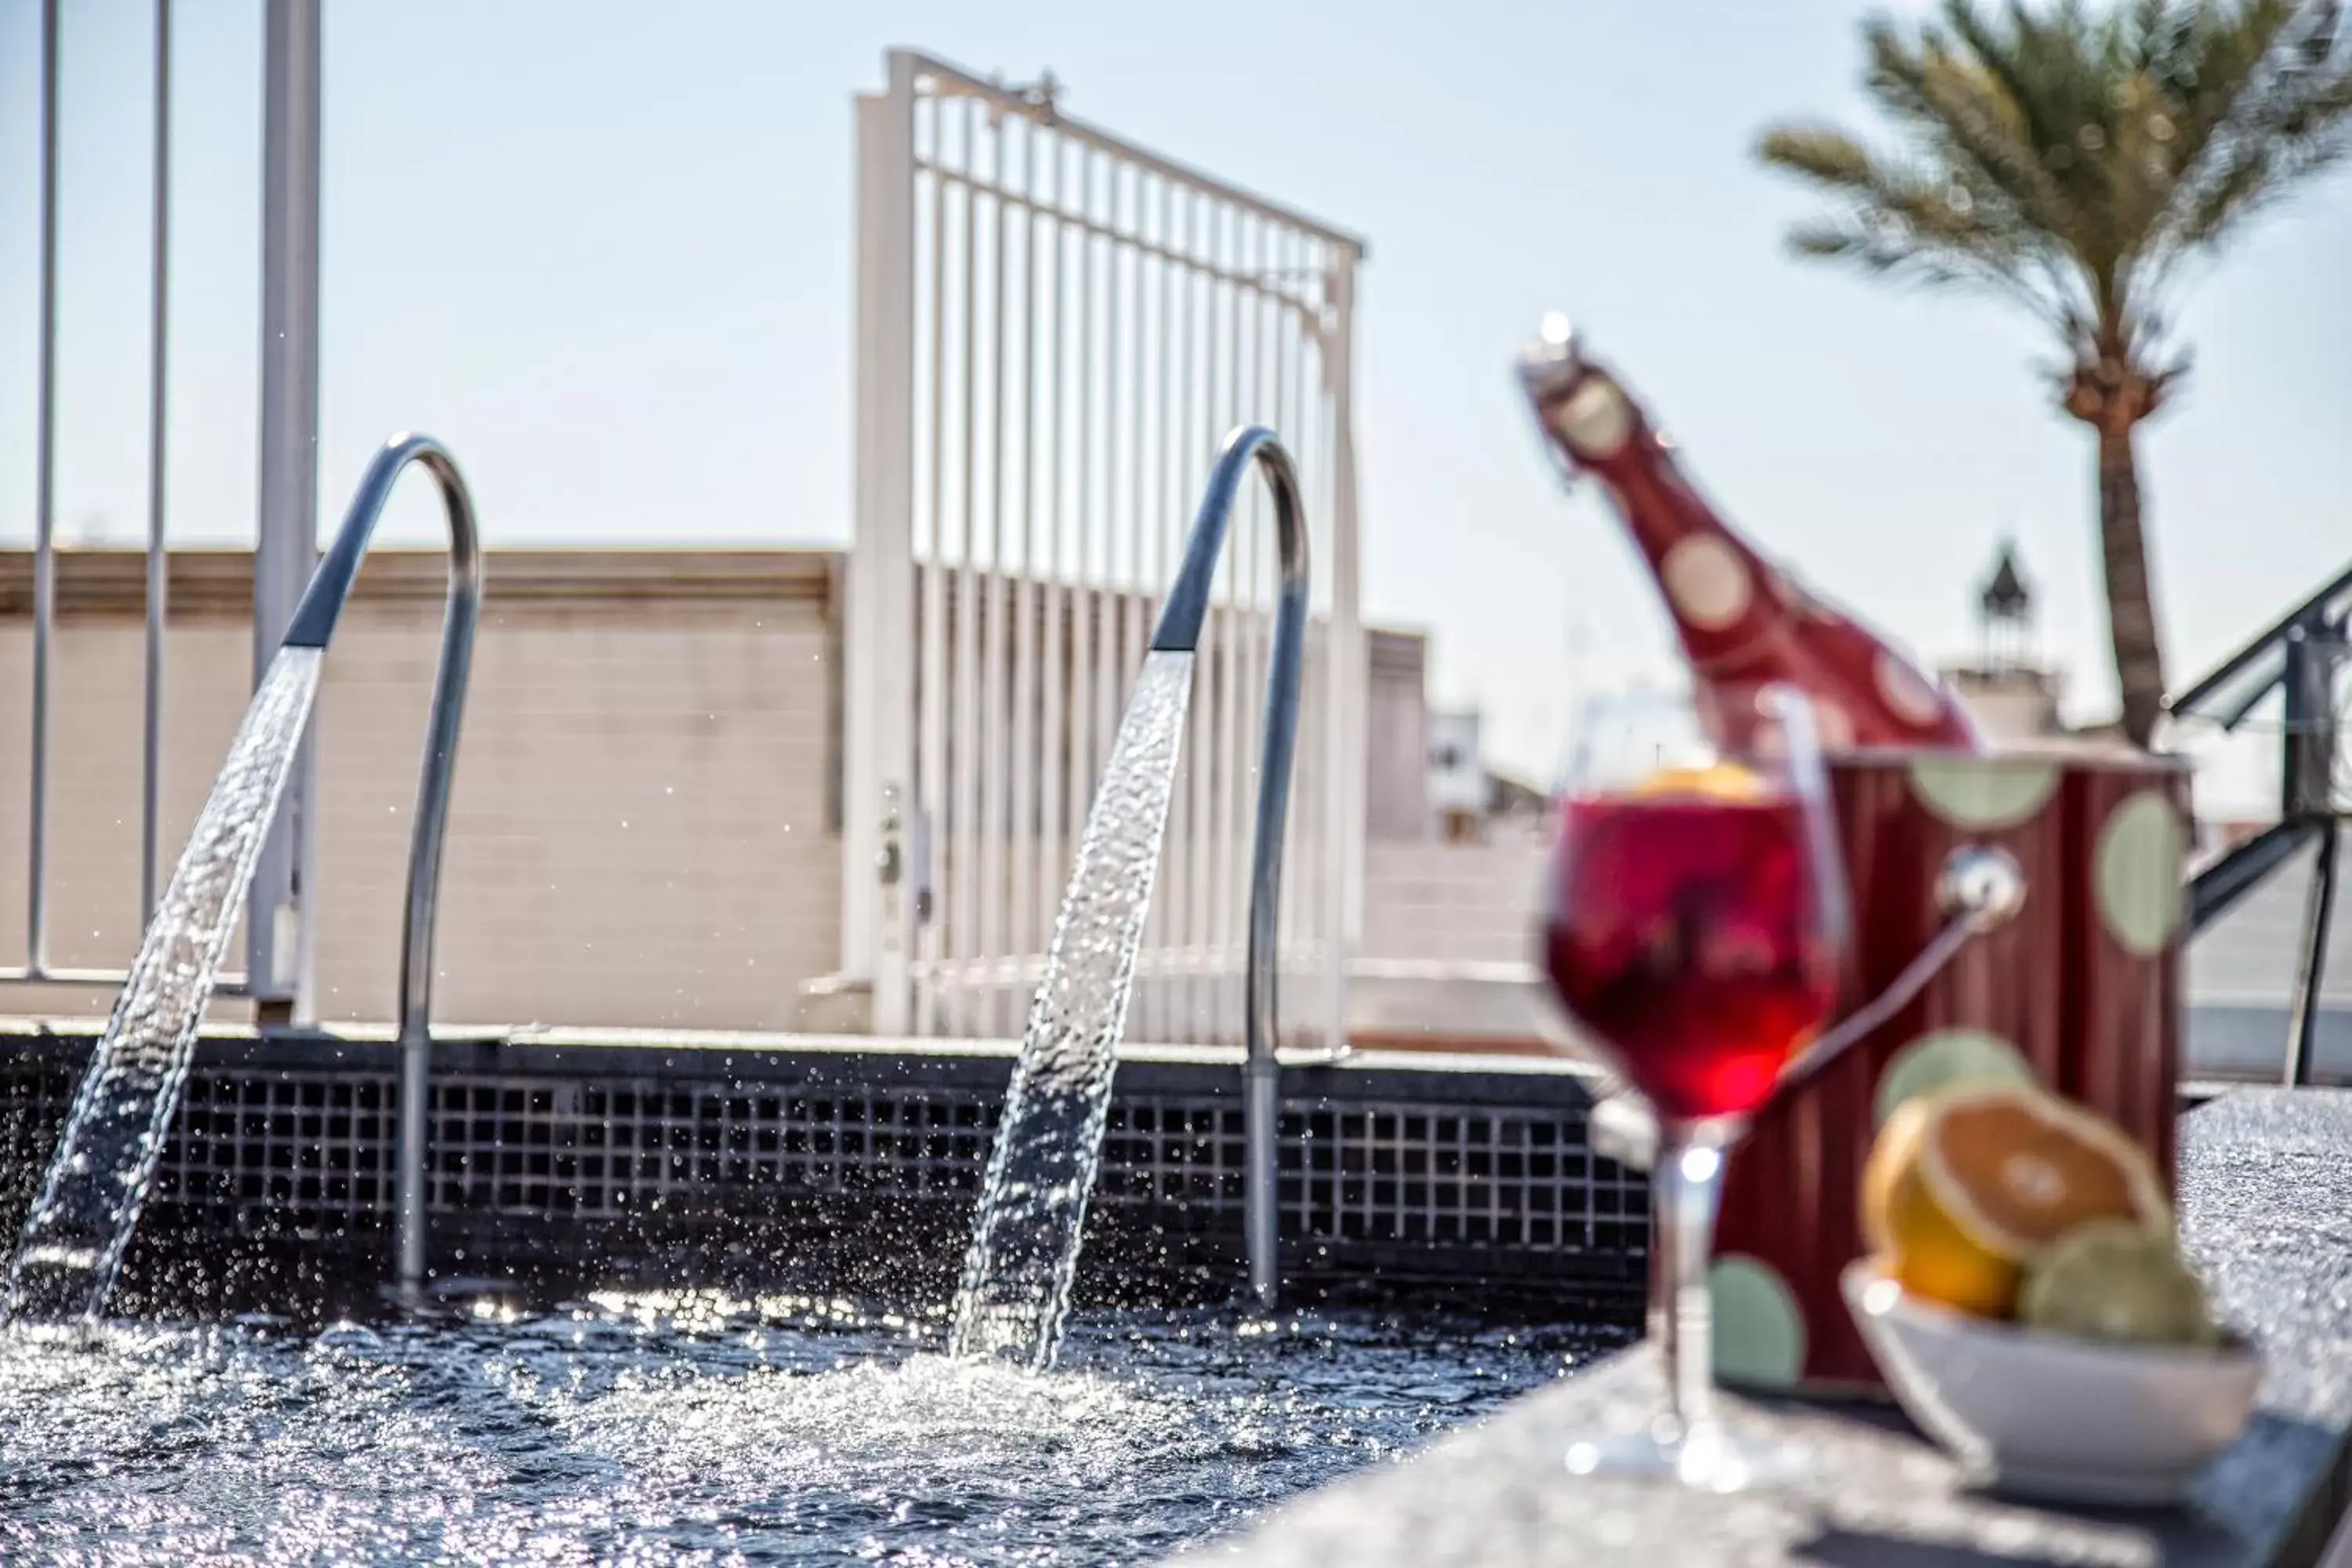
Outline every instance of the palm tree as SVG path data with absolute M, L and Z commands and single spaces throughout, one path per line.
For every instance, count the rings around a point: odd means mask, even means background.
M 2179 386 L 2189 361 L 2168 338 L 2168 313 L 2193 265 L 2240 234 L 2250 217 L 2343 155 L 2352 136 L 2352 48 L 2338 34 L 2342 0 L 2134 0 L 2097 12 L 2074 0 L 2036 9 L 2014 0 L 2000 14 L 1981 13 L 1970 0 L 1946 0 L 1937 18 L 1910 28 L 1881 16 L 1864 22 L 1866 91 L 1895 131 L 1894 146 L 1882 152 L 1837 129 L 1799 122 L 1769 129 L 1757 149 L 1764 163 L 1799 176 L 1834 200 L 1832 211 L 1791 231 L 1792 250 L 1897 280 L 1973 289 L 2024 308 L 2057 335 L 2063 358 L 2053 369 L 2060 407 L 2095 432 L 2105 594 L 2125 732 L 2145 747 L 2158 719 L 2165 680 L 2149 577 L 2136 434 Z

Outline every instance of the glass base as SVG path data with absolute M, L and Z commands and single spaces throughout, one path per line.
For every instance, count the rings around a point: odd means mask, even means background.
M 1763 1444 L 1737 1436 L 1712 1421 L 1678 1433 L 1669 1422 L 1661 1422 L 1661 1430 L 1616 1436 L 1571 1444 L 1566 1454 L 1566 1467 L 1572 1475 L 1605 1479 L 1638 1479 L 1673 1481 L 1700 1490 L 1721 1493 L 1787 1488 L 1802 1479 L 1804 1469 L 1799 1454 L 1786 1446 Z

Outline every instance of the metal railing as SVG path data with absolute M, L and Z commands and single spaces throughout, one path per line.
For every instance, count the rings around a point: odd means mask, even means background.
M 1254 424 L 1281 430 L 1319 539 L 1295 789 L 1317 805 L 1294 826 L 1285 898 L 1286 966 L 1321 982 L 1293 1030 L 1344 1037 L 1346 963 L 1361 933 L 1364 683 L 1355 538 L 1351 320 L 1360 239 L 1071 116 L 1053 81 L 1013 87 L 913 51 L 890 52 L 887 89 L 859 100 L 856 522 L 846 589 L 842 964 L 822 989 L 870 992 L 876 1033 L 947 1037 L 1015 1036 L 1049 941 L 1065 868 L 1153 624 L 1154 596 L 1174 572 L 1204 468 L 1225 432 Z M 1249 494 L 1202 632 L 1200 684 L 1131 1008 L 1130 1031 L 1150 1037 L 1237 1042 L 1245 1008 L 1243 930 L 1253 725 L 1243 710 L 1265 681 L 1278 578 L 1261 497 Z
M 320 0 L 267 0 L 264 9 L 260 465 L 256 547 L 254 647 L 257 681 L 316 562 L 317 356 Z M 128 983 L 129 969 L 52 963 L 51 773 L 58 595 L 55 521 L 57 419 L 61 0 L 41 0 L 37 159 L 40 174 L 37 256 L 31 675 L 25 962 L 0 967 L 0 985 L 114 988 Z M 168 356 L 173 83 L 173 0 L 152 0 L 151 247 L 144 637 L 137 929 L 143 929 L 163 888 L 161 836 L 170 563 L 166 545 Z M 287 829 L 313 793 L 307 759 L 290 782 L 247 900 L 248 965 L 220 976 L 216 994 L 247 996 L 310 1019 L 315 901 L 294 897 L 305 848 Z
M 127 983 L 129 969 L 51 964 L 49 961 L 48 852 L 50 743 L 58 591 L 55 531 L 58 243 L 59 178 L 59 2 L 45 0 L 41 8 L 40 108 L 37 135 L 41 193 L 37 218 L 37 361 L 35 392 L 35 490 L 26 950 L 22 965 L 0 966 L 0 984 L 112 987 Z M 161 891 L 160 836 L 163 710 L 168 574 L 165 532 L 166 385 L 171 96 L 171 7 L 168 0 L 158 0 L 154 14 L 152 100 L 154 167 L 151 219 L 150 379 L 142 756 L 142 760 L 140 922 L 142 927 Z M 244 974 L 224 974 L 215 990 L 235 995 L 245 991 Z
M 460 725 L 482 591 L 483 565 L 473 503 L 458 469 L 446 449 L 430 437 L 404 433 L 390 439 L 371 463 L 339 530 L 297 605 L 282 641 L 288 647 L 327 648 L 383 508 L 399 477 L 412 462 L 423 466 L 438 484 L 450 528 L 450 574 L 442 644 L 431 700 L 405 886 L 396 1039 L 401 1057 L 399 1096 L 400 1139 L 396 1170 L 396 1286 L 404 1300 L 420 1297 L 425 1265 L 427 1135 L 430 1125 L 430 1015 L 433 982 L 433 942 L 439 879 Z
M 2224 734 L 2237 732 L 2274 692 L 2279 695 L 2280 820 L 2200 869 L 2188 887 L 2191 933 L 2217 921 L 2307 846 L 2314 859 L 2282 1077 L 2285 1085 L 2300 1087 L 2311 1083 L 2344 818 L 2352 813 L 2352 781 L 2347 781 L 2342 722 L 2344 675 L 2352 668 L 2352 571 L 2347 571 L 2320 589 L 2184 691 L 2167 699 L 2165 710 L 2176 721 L 2209 722 Z
M 1218 458 L 1150 646 L 1150 650 L 1197 653 L 1234 505 L 1245 475 L 1254 466 L 1264 474 L 1273 497 L 1279 582 L 1264 713 L 1251 861 L 1244 971 L 1244 1221 L 1251 1290 L 1262 1305 L 1272 1305 L 1278 1291 L 1279 1236 L 1277 1187 L 1279 934 L 1282 859 L 1300 717 L 1305 632 L 1308 615 L 1308 537 L 1295 467 L 1275 433 L 1262 426 L 1247 426 L 1229 437 Z

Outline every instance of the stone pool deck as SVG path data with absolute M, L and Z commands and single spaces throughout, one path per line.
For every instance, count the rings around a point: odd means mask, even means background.
M 2182 1121 L 2180 1204 L 2184 1240 L 2208 1279 L 2218 1313 L 2261 1346 L 2268 1363 L 2258 1415 L 2239 1443 L 2210 1466 L 2182 1506 L 2162 1510 L 2067 1510 L 1970 1491 L 1949 1461 L 1889 1410 L 1735 1401 L 1739 1421 L 1806 1446 L 1814 1479 L 1795 1492 L 1724 1497 L 1568 1476 L 1561 1458 L 1572 1436 L 1640 1422 L 1657 1396 L 1655 1361 L 1641 1349 L 1613 1357 L 1394 1465 L 1366 1472 L 1276 1511 L 1255 1531 L 1179 1560 L 1252 1568 L 1512 1565 L 1687 1565 L 1803 1563 L 1851 1568 L 1992 1568 L 1996 1564 L 2096 1564 L 2116 1568 L 2291 1568 L 2345 1560 L 2345 1542 L 2330 1544 L 2347 1500 L 2347 1429 L 2352 1429 L 2352 1091 L 2241 1089 L 2189 1111 Z

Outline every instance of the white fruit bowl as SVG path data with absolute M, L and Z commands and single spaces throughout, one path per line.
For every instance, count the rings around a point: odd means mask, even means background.
M 2040 1331 L 1960 1313 L 1912 1296 L 1865 1259 L 1847 1266 L 1841 1281 L 1849 1308 L 1900 1405 L 1918 1426 L 1958 1458 L 1977 1479 L 2019 1494 L 2075 1501 L 2153 1505 L 2172 1500 L 2207 1463 L 2235 1441 L 2251 1417 L 2263 1369 L 2258 1354 L 2242 1342 L 2207 1348 L 2118 1345 Z

